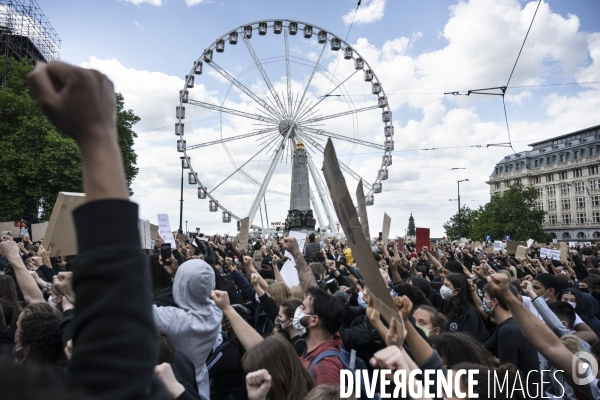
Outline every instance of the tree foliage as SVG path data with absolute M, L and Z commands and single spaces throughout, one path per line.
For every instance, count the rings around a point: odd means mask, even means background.
M 478 210 L 473 210 L 468 207 L 463 205 L 461 208 L 460 219 L 460 235 L 459 232 L 459 216 L 458 212 L 447 221 L 443 226 L 445 230 L 447 237 L 451 240 L 458 240 L 461 236 L 465 238 L 472 238 L 472 227 L 473 221 L 477 218 Z
M 6 81 L 4 86 L 0 91 L 0 219 L 9 219 L 28 210 L 41 210 L 41 220 L 48 219 L 52 211 L 58 192 L 83 192 L 83 187 L 79 149 L 74 141 L 58 132 L 54 126 L 43 114 L 32 97 L 26 81 L 27 74 L 34 66 L 33 61 L 26 59 L 18 61 L 11 59 L 0 58 L 0 62 L 5 66 Z M 130 110 L 125 110 L 123 96 L 116 93 L 117 101 L 119 142 L 123 156 L 126 175 L 129 187 L 138 172 L 136 165 L 137 157 L 132 147 L 136 135 L 132 128 L 140 119 Z

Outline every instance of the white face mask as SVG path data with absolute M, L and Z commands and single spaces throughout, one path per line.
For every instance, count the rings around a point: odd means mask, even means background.
M 364 309 L 366 309 L 368 305 L 366 301 L 364 299 L 364 294 L 362 291 L 358 293 L 358 296 L 357 301 L 360 307 L 361 307 Z
M 307 327 L 302 324 L 302 319 L 303 321 L 304 317 L 313 316 L 313 314 L 305 314 L 299 306 L 295 311 L 294 317 L 292 322 L 293 326 L 301 337 L 302 336 L 306 333 L 306 328 Z
M 578 303 L 572 302 L 567 302 L 574 308 L 576 308 L 577 304 Z
M 451 289 L 446 286 L 442 286 L 440 290 L 440 293 L 443 299 L 447 300 L 452 298 L 453 296 L 453 289 Z

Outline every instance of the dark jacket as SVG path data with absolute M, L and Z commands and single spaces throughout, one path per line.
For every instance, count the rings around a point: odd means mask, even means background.
M 311 259 L 313 258 L 315 253 L 319 251 L 320 251 L 321 245 L 320 247 L 320 242 L 307 242 L 305 248 L 305 252 L 304 256 L 307 258 Z

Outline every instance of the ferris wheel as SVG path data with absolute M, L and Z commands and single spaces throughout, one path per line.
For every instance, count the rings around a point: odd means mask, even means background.
M 382 193 L 382 181 L 387 179 L 394 149 L 392 116 L 382 84 L 366 60 L 344 40 L 324 29 L 308 23 L 292 20 L 263 20 L 237 27 L 218 38 L 203 51 L 186 77 L 183 89 L 179 91 L 179 104 L 176 108 L 177 151 L 182 153 L 182 168 L 189 168 L 188 183 L 198 187 L 198 199 L 209 199 L 209 212 L 221 213 L 222 222 L 226 223 L 248 217 L 253 229 L 268 230 L 268 210 L 283 208 L 290 195 L 290 156 L 300 141 L 307 150 L 312 210 L 322 231 L 338 232 L 335 213 L 319 162 L 323 157 L 326 141 L 331 137 L 336 147 L 340 166 L 345 176 L 363 181 L 366 205 L 374 205 L 374 194 Z M 360 154 L 369 154 L 369 160 L 359 164 Z M 349 164 L 354 160 L 353 165 L 359 165 L 362 176 Z M 254 219 L 259 211 L 261 216 L 260 223 Z M 263 206 L 267 223 L 262 218 Z

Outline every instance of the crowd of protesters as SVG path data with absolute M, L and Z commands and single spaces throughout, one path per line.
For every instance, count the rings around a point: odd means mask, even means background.
M 590 372 L 591 366 L 573 355 L 584 351 L 600 360 L 600 292 L 599 247 L 571 248 L 566 262 L 541 259 L 539 247 L 531 246 L 525 258 L 467 245 L 441 244 L 434 249 L 374 241 L 372 257 L 396 307 L 396 317 L 386 322 L 380 315 L 364 279 L 366 265 L 361 265 L 356 254 L 338 239 L 323 241 L 312 233 L 304 249 L 292 238 L 252 239 L 247 248 L 228 237 L 176 234 L 176 247 L 163 259 L 160 239 L 151 254 L 141 249 L 137 205 L 129 201 L 115 127 L 115 102 L 112 84 L 98 72 L 58 63 L 40 64 L 29 78 L 33 94 L 52 122 L 77 142 L 81 151 L 86 203 L 73 212 L 79 252 L 77 256 L 52 258 L 45 244 L 3 234 L 0 244 L 0 393 L 1 399 L 335 399 L 340 398 L 340 371 L 345 369 L 390 370 L 438 370 L 445 374 L 462 368 L 481 371 L 474 391 L 482 398 L 529 398 L 600 399 L 598 375 L 583 383 L 576 379 L 578 371 Z M 289 260 L 294 262 L 300 284 L 289 287 L 279 270 Z M 509 377 L 508 383 L 492 396 L 488 395 L 490 370 Z M 470 382 L 460 380 L 463 390 Z

